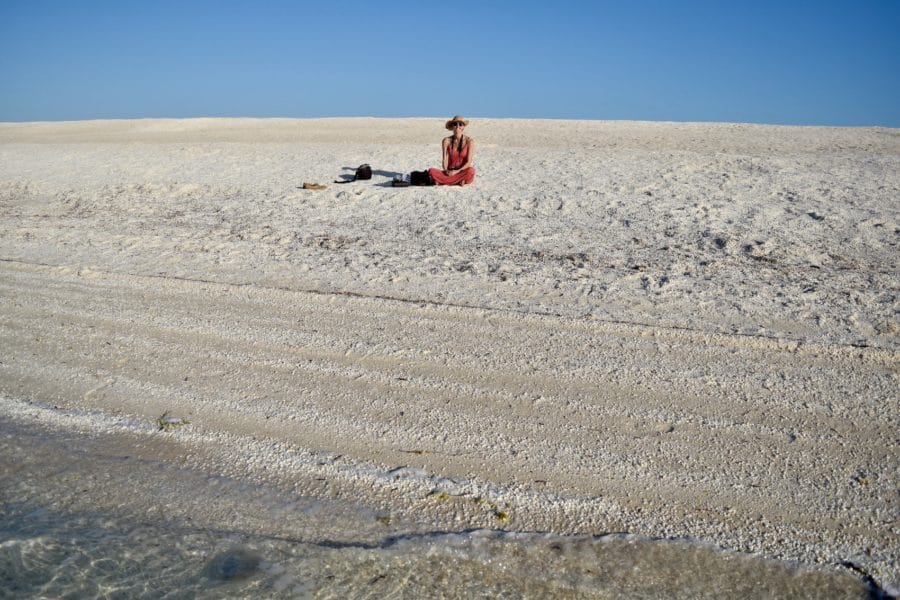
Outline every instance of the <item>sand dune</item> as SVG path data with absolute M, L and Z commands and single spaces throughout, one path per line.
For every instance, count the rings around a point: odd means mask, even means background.
M 440 119 L 222 120 L 0 124 L 0 392 L 6 419 L 52 430 L 172 437 L 186 448 L 165 459 L 311 496 L 352 501 L 361 497 L 397 516 L 394 528 L 455 530 L 477 527 L 568 533 L 623 531 L 654 537 L 688 537 L 770 557 L 830 566 L 849 560 L 889 587 L 900 587 L 898 515 L 898 242 L 900 238 L 900 133 L 894 130 L 665 123 L 475 120 L 468 132 L 479 141 L 476 185 L 465 188 L 390 188 L 391 176 L 438 163 Z M 165 411 L 191 422 L 172 434 L 155 434 L 155 420 Z M 371 182 L 330 184 L 365 161 L 376 170 Z M 323 192 L 301 190 L 302 182 L 330 183 Z M 489 497 L 495 509 L 457 500 Z

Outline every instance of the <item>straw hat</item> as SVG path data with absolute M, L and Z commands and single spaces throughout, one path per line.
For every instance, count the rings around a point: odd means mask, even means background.
M 458 122 L 462 123 L 467 126 L 469 123 L 469 121 L 461 116 L 457 115 L 445 123 L 445 129 L 451 130 L 452 128 L 451 123 Z

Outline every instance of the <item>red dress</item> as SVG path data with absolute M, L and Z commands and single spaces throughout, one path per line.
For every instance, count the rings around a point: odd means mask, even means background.
M 446 175 L 443 170 L 436 168 L 430 168 L 428 171 L 436 185 L 456 185 L 462 183 L 469 184 L 474 181 L 475 173 L 474 167 L 469 167 L 453 175 Z M 468 159 L 469 145 L 467 144 L 459 151 L 451 139 L 448 150 L 448 170 L 454 170 L 465 164 Z

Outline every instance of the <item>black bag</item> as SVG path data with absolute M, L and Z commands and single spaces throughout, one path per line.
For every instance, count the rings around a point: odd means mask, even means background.
M 359 180 L 370 180 L 372 177 L 372 167 L 368 164 L 364 164 L 359 166 L 356 170 L 354 175 L 352 179 L 339 180 L 335 180 L 335 183 L 348 183 Z
M 413 171 L 410 175 L 410 184 L 414 186 L 433 186 L 434 182 L 430 174 L 426 171 Z

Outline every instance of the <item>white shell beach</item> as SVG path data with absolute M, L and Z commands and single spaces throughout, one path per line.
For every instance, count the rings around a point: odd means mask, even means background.
M 900 590 L 898 358 L 900 351 L 900 130 L 684 123 L 474 119 L 466 132 L 476 140 L 476 181 L 467 187 L 390 187 L 392 176 L 439 165 L 444 118 L 348 119 L 192 119 L 0 124 L 0 414 L 7 425 L 1 483 L 7 502 L 50 505 L 60 515 L 99 510 L 130 518 L 172 520 L 273 536 L 339 540 L 350 534 L 335 522 L 308 525 L 289 497 L 370 507 L 360 537 L 483 530 L 593 536 L 613 532 L 653 539 L 687 539 L 829 573 L 869 576 L 887 590 Z M 255 510 L 227 509 L 197 482 L 167 489 L 148 483 L 162 471 L 139 466 L 145 461 L 276 491 Z M 70 439 L 92 440 L 59 478 L 58 456 Z M 364 162 L 373 166 L 372 180 L 335 184 Z M 301 189 L 306 182 L 327 184 L 323 191 Z

